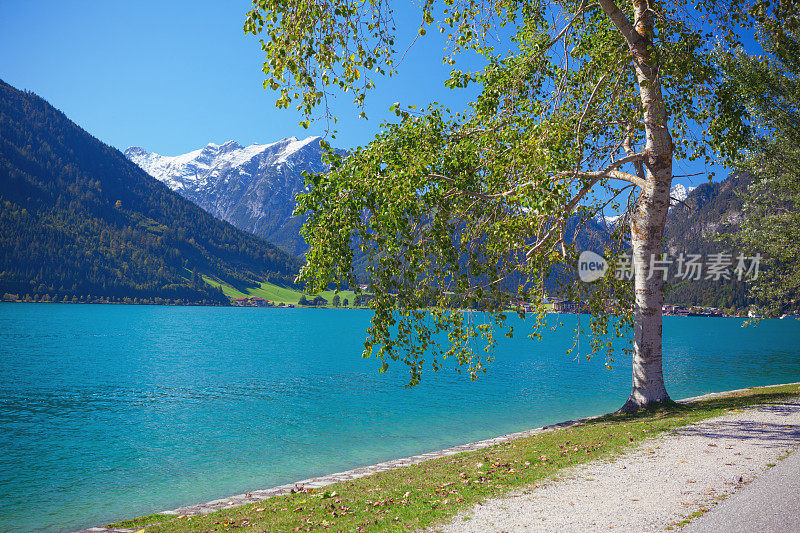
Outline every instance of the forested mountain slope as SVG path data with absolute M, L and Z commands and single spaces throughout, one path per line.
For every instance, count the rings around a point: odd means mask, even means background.
M 701 254 L 705 262 L 713 253 L 731 253 L 734 261 L 740 250 L 732 249 L 717 237 L 737 231 L 742 209 L 742 200 L 738 193 L 747 189 L 751 177 L 741 174 L 732 174 L 722 182 L 702 184 L 689 193 L 683 203 L 670 209 L 665 229 L 665 252 L 673 259 L 682 252 L 686 254 Z M 743 308 L 749 304 L 747 285 L 736 279 L 715 281 L 706 279 L 681 281 L 670 280 L 673 284 L 672 290 L 667 293 L 666 300 L 670 303 L 706 306 Z
M 38 96 L 18 90 L 0 80 L 0 292 L 38 299 L 93 301 L 165 301 L 195 303 L 228 303 L 220 291 L 203 282 L 202 276 L 215 278 L 237 287 L 245 287 L 265 279 L 288 284 L 298 270 L 300 261 L 259 238 L 217 219 L 144 172 L 120 153 L 91 136 Z

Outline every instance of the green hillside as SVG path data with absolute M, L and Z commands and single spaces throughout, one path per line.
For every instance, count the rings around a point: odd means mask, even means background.
M 297 305 L 304 293 L 297 289 L 287 286 L 279 286 L 269 282 L 262 282 L 259 286 L 249 287 L 243 291 L 210 278 L 204 276 L 204 281 L 208 284 L 215 287 L 219 287 L 228 298 L 241 298 L 260 297 L 275 303 Z M 354 307 L 356 295 L 354 291 L 350 290 L 344 290 L 337 292 L 333 290 L 328 290 L 318 294 L 332 304 L 335 295 L 338 294 L 341 302 L 340 306 L 344 307 L 343 302 L 346 298 L 348 301 L 348 307 Z
M 0 296 L 41 301 L 132 301 L 139 302 L 228 304 L 228 299 L 220 289 L 203 282 L 206 275 L 240 291 L 258 287 L 265 279 L 289 286 L 301 262 L 261 239 L 217 219 L 172 191 L 127 160 L 119 151 L 100 142 L 38 96 L 18 90 L 0 80 Z
M 742 199 L 740 195 L 747 187 L 751 180 L 750 176 L 743 174 L 732 174 L 721 182 L 702 184 L 690 193 L 683 204 L 673 207 L 668 214 L 665 231 L 665 252 L 675 259 L 680 253 L 701 254 L 705 261 L 714 253 L 724 252 L 736 255 L 739 251 L 720 241 L 719 236 L 738 232 L 742 208 Z M 743 309 L 751 303 L 746 283 L 735 279 L 714 281 L 706 279 L 674 282 L 665 296 L 665 303 Z

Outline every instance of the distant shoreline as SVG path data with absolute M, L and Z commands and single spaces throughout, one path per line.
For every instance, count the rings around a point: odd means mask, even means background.
M 142 302 L 135 303 L 131 302 L 95 301 L 88 302 L 82 301 L 75 302 L 51 301 L 0 300 L 0 304 L 57 304 L 80 305 L 103 305 L 136 306 L 154 306 L 177 307 L 196 307 L 235 308 L 289 309 L 320 309 L 343 310 L 369 310 L 369 307 L 339 306 L 305 306 L 294 304 L 266 306 L 240 306 L 233 304 L 226 305 L 205 303 L 182 303 L 170 302 L 166 303 Z
M 186 307 L 245 308 L 286 309 L 318 309 L 341 310 L 371 310 L 365 306 L 302 305 L 296 304 L 258 305 L 237 305 L 233 303 L 226 305 L 210 303 L 175 302 L 152 302 L 146 301 L 140 302 L 98 301 L 54 301 L 16 300 L 0 299 L 0 303 L 11 304 L 62 304 L 85 305 L 112 305 Z M 662 316 L 668 317 L 713 318 L 749 318 L 742 315 L 693 313 L 689 314 L 677 314 L 666 312 Z M 545 314 L 570 315 L 577 315 L 590 314 L 564 311 L 547 310 Z M 480 312 L 472 309 L 464 309 L 465 312 Z M 508 310 L 509 314 L 514 310 Z
M 258 306 L 254 305 L 241 305 L 231 304 L 227 305 L 207 303 L 169 302 L 135 302 L 95 301 L 88 302 L 82 301 L 51 301 L 19 300 L 0 300 L 0 304 L 61 304 L 84 305 L 113 305 L 183 307 L 248 308 L 279 309 L 317 309 L 340 310 L 370 310 L 371 308 L 364 306 L 334 306 L 330 305 L 308 306 L 294 304 Z M 709 315 L 700 313 L 687 315 L 664 313 L 664 317 L 716 318 L 748 318 L 743 316 L 731 315 Z M 547 310 L 545 314 L 570 315 L 587 315 L 590 313 L 582 313 Z M 481 312 L 473 309 L 462 309 L 466 312 Z M 514 311 L 508 309 L 509 313 Z M 525 314 L 534 314 L 530 312 Z

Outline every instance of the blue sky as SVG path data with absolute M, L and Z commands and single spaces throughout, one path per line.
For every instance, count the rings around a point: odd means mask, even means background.
M 135 2 L 74 0 L 69 2 L 0 0 L 0 77 L 17 88 L 30 90 L 42 96 L 94 136 L 122 150 L 134 144 L 165 155 L 184 153 L 214 142 L 219 144 L 232 139 L 244 144 L 271 142 L 285 137 L 323 134 L 320 128 L 305 130 L 298 126 L 300 114 L 274 108 L 275 95 L 263 89 L 262 54 L 256 38 L 241 31 L 245 15 L 250 6 L 249 0 L 139 1 Z M 396 78 L 380 80 L 377 89 L 368 98 L 368 121 L 357 119 L 349 98 L 341 95 L 336 103 L 339 135 L 334 145 L 345 148 L 367 143 L 377 131 L 381 120 L 393 117 L 387 108 L 394 102 L 424 104 L 434 99 L 460 110 L 475 92 L 449 90 L 442 85 L 447 73 L 441 62 L 441 42 L 434 31 L 411 48 Z M 410 41 L 419 22 L 419 11 L 408 2 L 399 2 L 398 27 L 411 30 L 402 33 Z M 677 163 L 674 174 L 710 171 L 703 163 Z M 705 177 L 677 178 L 675 182 L 694 186 L 705 181 Z M 459 65 L 463 69 L 477 68 L 477 63 Z M 716 168 L 720 178 L 728 172 Z
M 17 88 L 30 90 L 40 95 L 93 135 L 121 150 L 134 144 L 169 156 L 184 153 L 212 142 L 219 144 L 232 139 L 242 144 L 271 142 L 285 137 L 323 134 L 320 128 L 305 130 L 298 126 L 300 114 L 274 108 L 275 95 L 263 89 L 262 54 L 256 38 L 241 31 L 250 1 L 138 1 L 134 2 L 74 0 L 69 2 L 0 0 L 0 77 Z M 399 77 L 382 81 L 367 102 L 368 122 L 354 117 L 350 97 L 338 97 L 339 121 L 336 145 L 345 148 L 367 143 L 376 133 L 381 117 L 389 118 L 388 107 L 395 101 L 411 104 L 438 99 L 461 109 L 469 94 L 456 94 L 442 85 L 448 71 L 442 68 L 440 44 L 429 38 L 411 50 Z M 399 23 L 418 27 L 418 10 L 409 10 L 400 17 Z

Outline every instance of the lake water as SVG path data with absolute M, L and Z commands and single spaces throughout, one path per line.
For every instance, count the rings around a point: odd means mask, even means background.
M 624 403 L 630 388 L 630 362 L 619 359 L 612 371 L 604 368 L 602 358 L 592 361 L 565 355 L 578 316 L 562 315 L 565 326 L 539 342 L 527 339 L 518 323 L 516 339 L 503 339 L 488 373 L 474 383 L 450 370 L 424 375 L 420 387 L 405 390 L 406 370 L 397 366 L 379 375 L 376 360 L 359 358 L 370 312 L 341 310 L 34 304 L 0 304 L 0 531 L 68 531 L 438 449 L 565 420 L 612 411 Z M 666 317 L 664 323 L 665 375 L 673 398 L 756 385 L 800 381 L 800 321 L 765 321 L 755 328 L 742 328 L 740 319 Z

